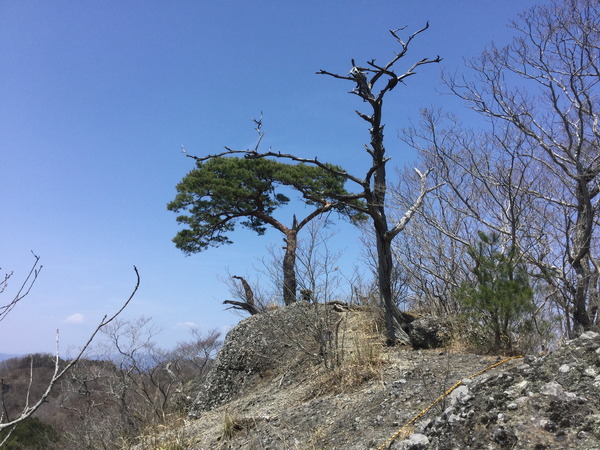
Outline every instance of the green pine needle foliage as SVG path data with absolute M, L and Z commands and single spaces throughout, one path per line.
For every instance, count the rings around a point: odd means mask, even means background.
M 188 254 L 199 252 L 207 248 L 233 243 L 228 236 L 238 225 L 249 229 L 260 235 L 264 234 L 268 226 L 280 227 L 273 213 L 280 207 L 288 204 L 291 200 L 286 194 L 290 194 L 290 188 L 298 193 L 304 203 L 317 209 L 327 202 L 335 204 L 332 209 L 351 218 L 361 219 L 353 207 L 362 205 L 359 200 L 338 200 L 351 194 L 344 189 L 346 180 L 339 168 L 332 166 L 333 172 L 317 167 L 304 164 L 291 164 L 265 158 L 214 157 L 203 162 L 198 162 L 196 168 L 187 174 L 177 186 L 177 194 L 174 200 L 167 205 L 168 209 L 180 214 L 176 219 L 183 227 L 173 240 L 177 247 Z
M 517 350 L 514 346 L 515 338 L 520 333 L 531 332 L 531 319 L 535 310 L 534 293 L 530 285 L 527 272 L 518 249 L 513 246 L 504 247 L 498 235 L 479 232 L 479 242 L 467 250 L 473 261 L 472 272 L 474 276 L 473 282 L 464 282 L 458 290 L 457 297 L 462 308 L 464 321 L 467 327 L 471 343 L 480 350 L 511 353 Z

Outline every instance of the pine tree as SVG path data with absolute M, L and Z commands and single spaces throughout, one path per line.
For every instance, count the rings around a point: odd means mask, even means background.
M 473 259 L 474 266 L 470 269 L 474 276 L 474 283 L 464 283 L 459 290 L 458 299 L 462 307 L 466 322 L 478 331 L 479 345 L 487 347 L 492 351 L 513 351 L 514 335 L 525 318 L 534 311 L 533 293 L 526 270 L 518 249 L 514 246 L 504 247 L 498 234 L 493 233 L 489 235 L 479 232 L 479 242 L 468 249 L 469 256 Z

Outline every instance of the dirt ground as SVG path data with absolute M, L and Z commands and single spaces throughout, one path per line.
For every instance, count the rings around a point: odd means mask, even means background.
M 200 390 L 192 415 L 180 426 L 163 435 L 164 441 L 178 444 L 160 448 L 213 449 L 281 449 L 356 450 L 392 448 L 397 450 L 506 448 L 529 449 L 600 449 L 600 334 L 591 332 L 549 354 L 513 359 L 470 379 L 469 377 L 500 361 L 502 357 L 468 354 L 452 348 L 424 350 L 384 346 L 378 327 L 363 310 L 347 310 L 331 315 L 310 316 L 310 310 L 300 306 L 274 313 L 272 317 L 248 318 L 230 333 L 213 369 L 213 374 Z M 306 335 L 321 336 L 323 323 L 338 330 L 336 342 L 343 341 L 343 358 L 333 365 L 331 356 L 341 348 L 330 349 L 327 365 L 313 351 L 325 352 L 327 348 L 309 345 Z M 461 385 L 400 433 L 400 429 L 462 379 Z M 269 333 L 276 324 L 287 323 L 285 330 L 278 328 L 276 341 Z M 302 349 L 293 342 L 304 338 Z

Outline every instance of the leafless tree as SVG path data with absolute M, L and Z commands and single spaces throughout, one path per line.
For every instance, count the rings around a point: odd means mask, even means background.
M 598 270 L 600 266 L 596 247 L 600 184 L 599 180 L 600 166 L 599 90 L 600 76 L 599 54 L 600 50 L 600 6 L 596 0 L 556 0 L 548 4 L 536 6 L 523 13 L 513 26 L 517 33 L 511 44 L 503 48 L 491 46 L 477 59 L 469 62 L 475 76 L 471 79 L 452 77 L 447 78 L 448 85 L 454 93 L 464 100 L 476 111 L 487 117 L 501 129 L 511 128 L 528 140 L 529 148 L 524 156 L 530 158 L 550 183 L 549 189 L 537 190 L 535 194 L 546 202 L 545 207 L 564 220 L 563 230 L 564 252 L 567 273 L 559 274 L 563 280 L 572 279 L 571 307 L 569 313 L 571 321 L 571 335 L 592 328 L 598 321 Z M 549 273 L 560 271 L 560 267 L 545 264 L 543 268 Z M 529 177 L 539 174 L 528 172 Z
M 474 224 L 454 209 L 445 207 L 445 200 L 451 199 L 445 184 L 426 198 L 423 205 L 414 218 L 410 228 L 405 231 L 402 238 L 394 243 L 394 253 L 399 269 L 403 272 L 407 293 L 406 301 L 412 309 L 442 317 L 447 317 L 460 311 L 454 295 L 455 290 L 468 276 L 464 261 L 468 244 L 468 236 L 475 233 L 472 228 Z M 402 178 L 402 183 L 393 190 L 392 215 L 397 204 L 401 214 L 414 193 L 419 180 L 411 179 L 409 171 Z M 437 170 L 431 174 L 434 183 L 445 183 Z
M 331 226 L 331 218 L 325 215 L 310 223 L 305 235 L 299 242 L 297 270 L 300 288 L 307 300 L 324 303 L 337 299 L 340 300 L 344 295 L 342 291 L 345 284 L 345 278 L 339 265 L 343 249 L 334 250 L 330 244 L 336 232 Z
M 169 357 L 168 359 L 171 367 L 177 366 L 177 378 L 186 381 L 193 378 L 202 378 L 207 372 L 215 356 L 217 351 L 222 346 L 221 333 L 216 330 L 210 330 L 206 332 L 202 332 L 199 328 L 194 327 L 190 329 L 191 340 L 178 344 L 173 350 L 168 352 Z
M 535 309 L 529 310 L 515 322 L 520 333 L 515 334 L 523 348 L 536 349 L 548 335 L 548 319 L 557 312 L 549 298 L 556 295 L 556 291 L 548 289 L 538 263 L 540 259 L 550 261 L 548 248 L 556 249 L 556 242 L 549 237 L 551 218 L 544 213 L 545 202 L 533 193 L 548 185 L 543 173 L 534 177 L 536 162 L 530 157 L 531 143 L 529 138 L 508 127 L 495 126 L 492 131 L 474 131 L 467 128 L 455 117 L 436 111 L 425 110 L 419 126 L 407 129 L 402 138 L 410 145 L 418 149 L 426 164 L 436 167 L 431 181 L 442 186 L 425 199 L 423 206 L 416 215 L 412 226 L 394 248 L 398 253 L 398 261 L 409 275 L 409 288 L 413 304 L 420 309 L 448 318 L 455 326 L 453 330 L 467 338 L 473 335 L 473 330 L 464 328 L 468 323 L 463 320 L 461 302 L 457 301 L 464 286 L 475 286 L 478 282 L 471 269 L 472 263 L 468 250 L 476 246 L 479 232 L 499 237 L 499 250 L 518 255 L 520 266 L 528 269 L 528 279 L 535 292 Z M 401 210 L 417 187 L 415 180 L 398 187 L 393 194 Z
M 527 175 L 531 168 L 531 159 L 526 156 L 529 139 L 509 129 L 496 129 L 491 133 L 469 131 L 454 117 L 425 109 L 422 115 L 421 126 L 407 129 L 403 137 L 408 144 L 418 149 L 426 164 L 437 168 L 431 178 L 441 187 L 426 199 L 416 218 L 417 224 L 398 248 L 405 268 L 417 282 L 416 291 L 430 299 L 429 305 L 439 312 L 456 312 L 458 306 L 451 298 L 453 290 L 470 276 L 464 261 L 465 250 L 474 243 L 480 230 L 500 235 L 506 248 L 516 248 L 525 253 L 541 246 L 539 230 L 533 226 L 537 199 L 530 192 L 537 190 L 541 182 L 540 177 L 531 177 Z M 395 199 L 402 209 L 416 188 L 414 180 L 395 189 Z M 410 181 L 410 177 L 402 177 L 406 181 Z
M 198 384 L 208 370 L 217 350 L 221 346 L 220 333 L 213 330 L 205 334 L 197 329 L 191 329 L 192 340 L 179 344 L 169 352 L 159 349 L 153 339 L 159 331 L 152 325 L 150 318 L 142 317 L 131 321 L 117 320 L 104 330 L 106 341 L 95 349 L 97 359 L 84 361 L 63 385 L 61 403 L 62 408 L 73 413 L 77 418 L 69 429 L 68 440 L 74 442 L 91 442 L 94 448 L 101 446 L 108 448 L 116 441 L 131 442 L 146 429 L 166 422 L 169 417 L 180 414 L 190 401 Z

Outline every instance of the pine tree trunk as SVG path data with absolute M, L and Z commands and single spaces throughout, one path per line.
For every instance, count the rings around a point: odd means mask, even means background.
M 297 282 L 296 277 L 295 267 L 297 244 L 297 230 L 294 228 L 287 230 L 285 240 L 286 244 L 284 257 L 283 260 L 283 299 L 285 305 L 290 305 L 296 301 Z

